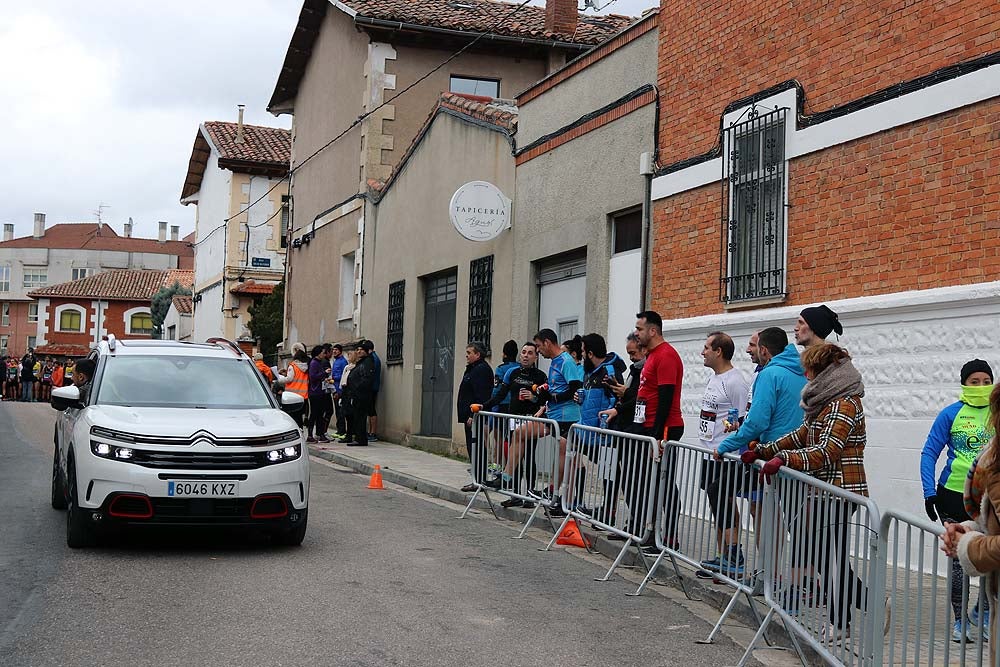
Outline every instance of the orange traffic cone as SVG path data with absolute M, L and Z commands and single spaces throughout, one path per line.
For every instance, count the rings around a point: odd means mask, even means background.
M 371 489 L 375 489 L 382 490 L 386 487 L 383 486 L 382 476 L 379 465 L 375 465 L 375 469 L 371 476 L 369 484 L 367 488 Z
M 574 519 L 570 518 L 556 540 L 556 543 L 560 545 L 575 546 L 585 548 L 589 546 L 586 540 L 580 531 Z

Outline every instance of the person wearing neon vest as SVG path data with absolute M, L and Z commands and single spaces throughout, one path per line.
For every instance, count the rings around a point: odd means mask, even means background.
M 933 522 L 940 518 L 943 523 L 968 521 L 963 499 L 966 478 L 972 463 L 993 436 L 990 420 L 989 398 L 994 380 L 992 369 L 986 361 L 975 359 L 965 364 L 960 371 L 961 390 L 958 401 L 946 407 L 935 420 L 922 450 L 920 468 L 926 513 Z M 967 581 L 958 559 L 952 559 L 952 571 L 951 603 L 955 619 L 952 634 L 953 642 L 974 641 L 969 628 L 982 625 L 988 634 L 989 622 L 988 597 L 984 597 L 986 608 L 981 615 L 978 603 L 968 617 L 964 612 L 962 601 L 963 580 Z M 947 449 L 945 465 L 935 485 L 936 466 L 941 454 Z
M 309 358 L 302 343 L 295 343 L 292 347 L 293 357 L 284 374 L 279 374 L 276 381 L 284 390 L 299 394 L 306 400 L 306 410 L 292 413 L 293 417 L 301 428 L 305 419 L 308 419 L 308 370 Z

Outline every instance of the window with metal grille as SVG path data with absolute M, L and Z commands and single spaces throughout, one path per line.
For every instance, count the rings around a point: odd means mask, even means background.
M 289 227 L 290 219 L 290 196 L 286 195 L 281 196 L 280 233 L 280 248 L 287 248 L 287 244 L 288 236 L 290 231 Z
M 388 295 L 388 316 L 387 327 L 386 360 L 387 364 L 403 363 L 403 325 L 405 290 L 405 279 L 390 284 Z
M 10 322 L 10 303 L 5 302 L 0 305 L 0 326 L 9 326 Z
M 722 262 L 720 281 L 720 298 L 725 303 L 786 296 L 786 178 L 785 135 L 786 109 L 782 108 L 763 114 L 755 107 L 751 107 L 745 116 L 724 131 L 723 143 Z
M 476 342 L 481 343 L 488 354 L 490 350 L 491 326 L 492 285 L 494 256 L 492 255 L 473 260 L 470 264 L 470 279 L 468 329 L 468 342 Z

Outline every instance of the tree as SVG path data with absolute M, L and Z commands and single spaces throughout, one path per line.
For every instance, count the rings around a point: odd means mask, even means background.
M 284 309 L 284 282 L 282 281 L 274 287 L 272 293 L 266 296 L 257 304 L 250 307 L 248 311 L 251 317 L 248 326 L 253 336 L 260 341 L 260 351 L 266 357 L 275 354 L 277 344 L 282 341 L 283 333 Z
M 163 322 L 170 308 L 174 296 L 178 295 L 191 296 L 191 290 L 181 286 L 179 282 L 175 281 L 173 285 L 169 287 L 163 287 L 151 298 L 151 314 L 153 325 L 153 332 L 152 337 L 155 339 L 161 339 L 163 334 L 162 328 Z

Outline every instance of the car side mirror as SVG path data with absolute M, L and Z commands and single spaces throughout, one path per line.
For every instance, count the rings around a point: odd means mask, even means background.
M 74 385 L 64 387 L 54 388 L 51 393 L 50 403 L 53 408 L 59 411 L 63 411 L 67 409 L 82 409 L 84 406 L 81 397 L 79 388 Z
M 303 410 L 305 405 L 305 400 L 301 395 L 285 390 L 281 395 L 281 409 L 287 413 L 294 414 Z

